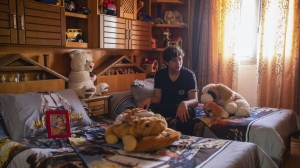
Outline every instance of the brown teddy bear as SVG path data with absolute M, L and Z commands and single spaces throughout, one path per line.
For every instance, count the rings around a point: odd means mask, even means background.
M 152 151 L 164 148 L 170 145 L 174 142 L 180 137 L 181 133 L 177 131 L 167 128 L 167 123 L 164 117 L 159 114 L 154 114 L 153 116 L 147 117 L 136 117 L 130 120 L 130 123 L 125 122 L 125 123 L 118 125 L 112 125 L 108 127 L 105 133 L 105 138 L 107 143 L 112 144 L 116 143 L 121 139 L 124 145 L 124 150 L 129 152 L 134 151 L 138 152 L 147 151 Z M 136 109 L 131 109 L 134 110 Z
M 223 109 L 228 112 L 228 113 L 236 116 L 237 117 L 249 117 L 250 115 L 250 106 L 246 100 L 246 99 L 236 92 L 230 89 L 230 88 L 223 84 L 219 83 L 220 84 L 209 84 L 203 87 L 202 91 L 201 102 L 203 103 L 214 102 L 218 105 L 219 105 L 225 108 Z

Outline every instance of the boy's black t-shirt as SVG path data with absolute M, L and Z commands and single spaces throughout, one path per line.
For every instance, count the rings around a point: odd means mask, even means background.
M 197 83 L 195 75 L 192 71 L 186 68 L 182 67 L 180 71 L 180 75 L 176 81 L 172 82 L 168 74 L 168 69 L 166 68 L 160 70 L 155 73 L 154 82 L 155 80 L 154 87 L 156 89 L 161 89 L 162 93 L 161 102 L 161 104 L 170 105 L 179 105 L 179 103 L 183 101 L 188 99 L 188 92 L 191 91 L 197 91 Z

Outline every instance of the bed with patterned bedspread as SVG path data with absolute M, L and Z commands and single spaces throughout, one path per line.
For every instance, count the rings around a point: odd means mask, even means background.
M 26 168 L 37 167 L 43 168 L 56 167 L 74 167 L 78 168 L 85 167 L 151 167 L 207 167 L 239 168 L 244 167 L 251 168 L 266 167 L 271 168 L 277 166 L 258 146 L 252 143 L 248 143 L 228 140 L 198 137 L 182 135 L 178 140 L 168 147 L 154 152 L 128 152 L 124 151 L 122 142 L 112 145 L 105 142 L 104 134 L 107 127 L 112 124 L 111 120 L 102 119 L 96 127 L 79 127 L 73 130 L 71 138 L 65 138 L 47 139 L 47 135 L 40 135 L 36 137 L 26 138 L 19 142 L 12 141 L 9 137 L 0 139 L 0 159 L 1 167 L 15 168 L 18 167 Z
M 232 117 L 228 119 L 212 118 L 207 117 L 203 110 L 203 106 L 199 105 L 196 109 L 195 127 L 193 128 L 194 132 L 193 136 L 209 138 L 217 138 L 233 140 L 245 142 L 251 142 L 256 144 L 273 159 L 278 166 L 289 156 L 290 136 L 294 133 L 300 130 L 300 120 L 298 115 L 293 110 L 287 109 L 281 109 L 262 107 L 251 107 L 251 116 L 247 118 L 238 118 Z M 113 118 L 117 115 L 124 109 L 128 107 L 136 107 L 132 91 L 125 91 L 123 92 L 118 92 L 112 93 L 113 97 L 112 102 L 112 109 L 111 107 L 112 114 L 111 118 Z M 175 124 L 176 126 L 177 119 L 171 118 L 166 118 L 170 127 L 176 130 Z

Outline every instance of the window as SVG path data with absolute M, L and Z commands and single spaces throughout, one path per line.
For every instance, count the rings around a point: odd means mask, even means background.
M 239 33 L 238 31 L 236 50 L 237 56 L 241 63 L 256 63 L 257 53 L 256 55 L 257 49 L 257 44 L 259 25 L 259 16 L 261 6 L 260 5 L 260 0 L 242 0 L 241 3 Z

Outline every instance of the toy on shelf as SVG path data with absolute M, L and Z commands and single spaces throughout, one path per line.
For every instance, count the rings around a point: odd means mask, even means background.
M 66 34 L 66 41 L 69 42 L 78 42 L 82 43 L 83 41 L 82 34 L 82 30 L 80 29 L 67 29 Z
M 164 18 L 164 22 L 167 24 L 174 24 L 174 23 L 176 20 L 174 13 L 170 10 L 169 10 L 165 12 Z
M 100 12 L 104 14 L 111 15 L 115 16 L 116 14 L 116 5 L 114 1 L 115 0 L 101 0 L 99 1 L 100 7 L 99 5 Z
M 163 47 L 168 47 L 170 44 L 170 36 L 171 34 L 168 28 L 166 28 L 163 34 Z
M 155 49 L 156 47 L 157 49 L 157 41 L 156 37 L 152 34 L 151 39 L 151 48 Z
M 175 47 L 183 48 L 182 47 L 182 38 L 179 36 L 174 36 L 176 37 L 171 37 L 170 42 L 170 46 Z
M 84 14 L 86 15 L 90 13 L 91 11 L 86 7 L 82 5 L 77 4 L 73 1 L 75 0 L 65 0 L 65 4 L 64 2 L 65 7 L 65 11 L 70 12 L 78 13 L 80 14 Z
M 142 68 L 147 72 L 156 72 L 158 69 L 158 61 L 155 59 L 144 59 L 142 63 Z
M 6 79 L 4 75 L 1 75 L 1 82 L 4 83 L 6 82 Z

